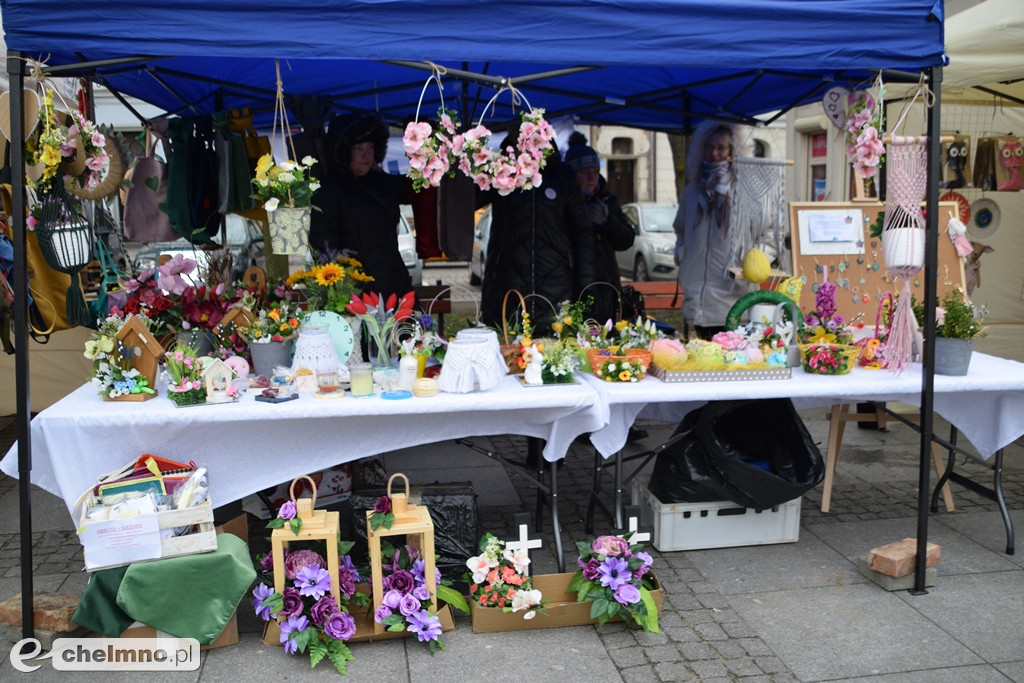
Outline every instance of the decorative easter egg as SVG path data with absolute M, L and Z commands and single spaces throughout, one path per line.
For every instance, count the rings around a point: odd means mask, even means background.
M 766 281 L 770 275 L 771 269 L 771 264 L 766 254 L 761 250 L 757 248 L 751 248 L 744 257 L 742 263 L 742 269 L 744 277 L 749 281 L 756 284 Z

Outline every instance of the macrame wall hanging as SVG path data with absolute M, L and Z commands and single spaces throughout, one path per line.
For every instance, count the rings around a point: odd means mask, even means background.
M 922 79 L 895 124 L 887 149 L 887 194 L 882 234 L 882 246 L 885 265 L 891 277 L 903 278 L 902 288 L 893 318 L 886 352 L 890 371 L 899 373 L 912 358 L 913 344 L 917 328 L 912 308 L 910 282 L 924 266 L 926 233 L 924 216 L 921 207 L 927 187 L 927 136 L 897 136 L 914 102 L 920 97 L 928 108 L 932 105 L 932 96 Z
M 733 192 L 730 234 L 730 265 L 739 265 L 750 248 L 757 247 L 775 253 L 769 254 L 778 266 L 786 270 L 791 261 L 789 251 L 785 245 L 785 238 L 788 231 L 788 211 L 785 196 L 785 160 L 744 157 L 738 157 L 735 166 L 735 180 Z

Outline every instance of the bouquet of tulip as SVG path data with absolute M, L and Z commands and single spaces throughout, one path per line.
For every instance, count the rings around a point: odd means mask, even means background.
M 601 536 L 589 542 L 576 542 L 580 555 L 578 561 L 579 568 L 571 580 L 568 588 L 569 592 L 577 592 L 577 601 L 592 601 L 590 615 L 601 625 L 616 616 L 621 616 L 624 621 L 632 621 L 648 632 L 659 632 L 657 606 L 650 592 L 654 588 L 649 571 L 653 561 L 650 555 L 642 550 L 642 545 L 628 543 L 631 533 L 624 536 Z
M 205 402 L 205 392 L 202 381 L 203 364 L 197 356 L 196 350 L 187 344 L 179 343 L 165 353 L 164 364 L 164 376 L 168 389 L 168 397 L 178 406 L 199 404 Z
M 362 295 L 354 295 L 346 307 L 347 311 L 361 320 L 368 335 L 376 347 L 377 365 L 384 366 L 390 364 L 390 351 L 392 344 L 392 332 L 396 324 L 411 317 L 416 299 L 414 292 L 410 291 L 399 298 L 394 294 L 390 295 L 386 301 L 377 293 L 370 292 Z

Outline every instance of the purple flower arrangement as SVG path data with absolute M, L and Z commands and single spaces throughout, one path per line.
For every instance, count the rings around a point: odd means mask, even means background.
M 355 584 L 362 579 L 348 554 L 353 542 L 339 543 L 340 568 L 338 577 L 331 577 L 328 564 L 320 553 L 307 548 L 285 553 L 284 564 L 287 584 L 282 593 L 276 592 L 265 583 L 260 583 L 254 588 L 252 604 L 255 612 L 263 621 L 278 620 L 281 632 L 280 639 L 287 654 L 309 652 L 311 666 L 315 667 L 326 656 L 341 674 L 346 674 L 347 662 L 355 660 L 345 642 L 355 635 L 357 628 L 355 620 L 348 610 L 348 604 L 363 606 L 368 605 L 368 596 L 355 591 Z M 259 561 L 266 579 L 272 583 L 273 556 L 269 554 Z M 340 602 L 331 592 L 335 580 L 339 588 Z
M 657 606 L 650 592 L 655 587 L 650 569 L 653 560 L 650 555 L 642 550 L 642 545 L 629 543 L 630 533 L 625 536 L 601 536 L 591 541 L 576 543 L 580 556 L 578 560 L 579 568 L 569 583 L 568 592 L 577 592 L 577 601 L 591 601 L 591 618 L 597 619 L 600 626 L 617 615 L 628 623 L 633 622 L 648 632 L 659 632 Z
M 382 561 L 382 602 L 374 609 L 374 620 L 390 631 L 406 631 L 415 635 L 419 641 L 428 645 L 431 656 L 435 654 L 437 649 L 446 649 L 440 639 L 442 625 L 437 614 L 431 611 L 431 595 L 425 579 L 426 564 L 418 548 L 408 545 L 397 548 L 382 540 L 381 553 L 389 561 Z M 469 612 L 468 605 L 462 595 L 450 587 L 450 582 L 442 579 L 440 571 L 435 568 L 436 597 L 451 606 L 464 612 Z

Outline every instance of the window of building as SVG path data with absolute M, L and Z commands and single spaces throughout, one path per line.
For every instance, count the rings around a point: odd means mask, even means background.
M 611 152 L 614 155 L 633 155 L 634 141 L 628 137 L 616 137 L 612 139 Z

